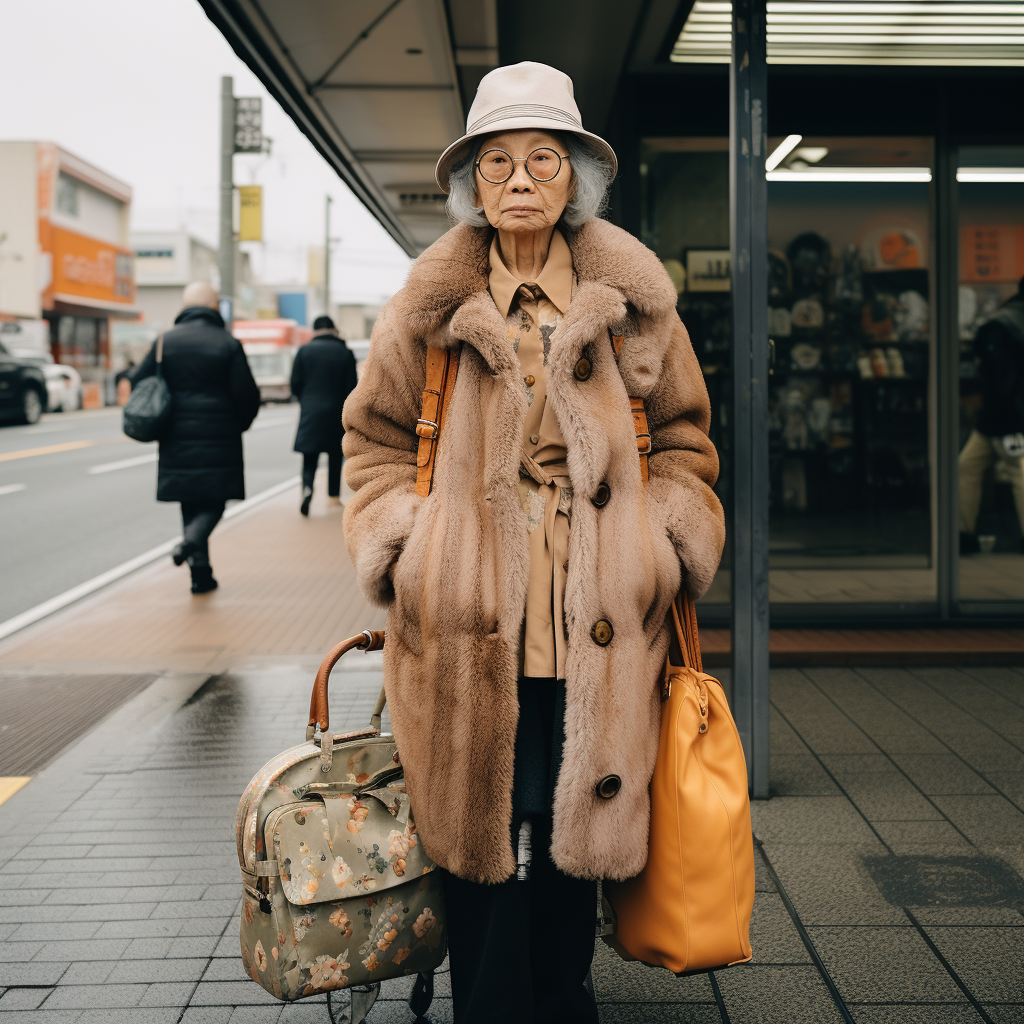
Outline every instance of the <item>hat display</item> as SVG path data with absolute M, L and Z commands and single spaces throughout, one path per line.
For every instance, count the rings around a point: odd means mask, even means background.
M 553 132 L 570 132 L 576 135 L 600 157 L 610 164 L 613 174 L 617 169 L 617 159 L 611 146 L 597 135 L 584 130 L 579 110 L 574 98 L 573 84 L 568 75 L 550 66 L 536 62 L 526 61 L 513 65 L 496 68 L 482 78 L 467 117 L 466 134 L 448 147 L 441 156 L 436 166 L 436 181 L 445 194 L 449 191 L 448 179 L 453 166 L 466 155 L 474 140 L 486 135 L 518 129 L 535 129 Z

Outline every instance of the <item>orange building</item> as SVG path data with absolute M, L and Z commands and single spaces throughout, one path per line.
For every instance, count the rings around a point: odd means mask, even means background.
M 101 382 L 110 366 L 110 318 L 136 318 L 133 253 L 128 245 L 131 187 L 50 142 L 0 142 L 0 313 L 27 319 L 45 319 L 49 325 L 50 347 L 54 360 L 76 366 L 85 381 Z

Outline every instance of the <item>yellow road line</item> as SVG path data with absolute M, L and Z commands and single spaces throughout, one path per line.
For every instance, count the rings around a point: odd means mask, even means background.
M 31 777 L 0 777 L 0 804 L 2 804 L 31 780 Z
M 93 440 L 81 440 L 15 451 L 0 454 L 0 462 L 10 461 L 20 459 L 73 450 L 94 446 L 97 442 Z

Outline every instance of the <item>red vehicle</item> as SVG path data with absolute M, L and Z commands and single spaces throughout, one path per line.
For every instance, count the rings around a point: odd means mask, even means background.
M 312 331 L 291 319 L 234 321 L 231 332 L 242 344 L 253 376 L 260 390 L 261 400 L 265 402 L 287 402 L 291 400 L 290 377 L 295 354 L 299 346 L 306 343 L 312 335 Z

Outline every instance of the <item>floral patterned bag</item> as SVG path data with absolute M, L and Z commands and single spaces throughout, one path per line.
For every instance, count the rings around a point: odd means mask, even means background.
M 367 631 L 336 646 L 322 663 L 314 687 L 307 741 L 275 757 L 254 777 L 241 798 L 236 819 L 236 842 L 244 889 L 240 935 L 243 966 L 252 979 L 280 999 L 288 1001 L 319 993 L 371 984 L 412 973 L 428 976 L 422 988 L 431 991 L 430 973 L 440 966 L 447 952 L 441 880 L 418 840 L 396 746 L 390 734 L 380 734 L 383 692 L 367 729 L 336 735 L 328 730 L 327 683 L 331 668 L 350 649 L 379 650 L 384 646 L 384 633 Z

